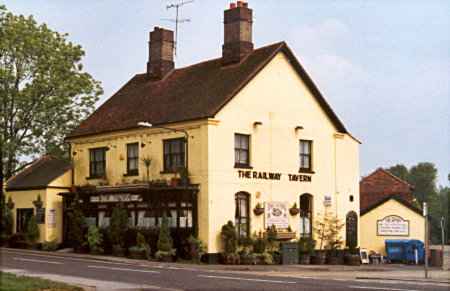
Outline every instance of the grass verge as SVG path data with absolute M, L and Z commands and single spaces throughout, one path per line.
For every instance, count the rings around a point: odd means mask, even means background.
M 0 273 L 0 291 L 82 291 L 83 289 L 78 287 L 72 286 L 66 284 L 54 282 L 47 280 L 38 278 L 34 278 L 23 276 L 15 276 L 17 275 L 1 272 Z

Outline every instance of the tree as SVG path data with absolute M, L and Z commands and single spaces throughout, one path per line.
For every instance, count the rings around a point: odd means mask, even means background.
M 421 204 L 426 201 L 431 200 L 437 194 L 436 191 L 437 169 L 433 163 L 424 162 L 426 163 L 420 163 L 412 167 L 409 172 L 408 182 L 415 187 L 413 193 L 415 197 L 419 202 Z
M 48 28 L 46 24 L 38 24 L 32 16 L 15 15 L 7 11 L 4 6 L 0 6 L 0 197 L 3 193 L 3 186 L 4 180 L 9 178 L 24 166 L 24 159 L 45 153 L 61 155 L 64 151 L 63 145 L 64 137 L 91 113 L 98 98 L 102 92 L 99 82 L 93 79 L 91 75 L 84 71 L 81 61 L 85 53 L 81 47 L 69 41 L 67 34 L 61 34 Z
M 408 181 L 409 177 L 409 171 L 407 167 L 405 165 L 401 164 L 398 164 L 396 165 L 386 169 L 388 171 L 395 176 L 405 181 Z

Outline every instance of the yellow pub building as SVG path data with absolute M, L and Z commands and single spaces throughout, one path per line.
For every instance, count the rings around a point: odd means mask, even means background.
M 174 68 L 174 35 L 172 31 L 157 27 L 150 33 L 149 56 L 146 72 L 134 76 L 65 139 L 70 145 L 71 167 L 57 165 L 47 166 L 61 175 L 42 180 L 40 189 L 27 188 L 22 173 L 22 186 L 17 179 L 14 187 L 9 187 L 8 195 L 13 198 L 16 227 L 24 208 L 33 209 L 32 202 L 40 191 L 46 210 L 41 240 L 49 240 L 52 234 L 61 242 L 67 234 L 64 219 L 70 210 L 71 200 L 77 197 L 86 205 L 86 216 L 89 223 L 103 227 L 108 225 L 112 207 L 121 201 L 128 210 L 131 225 L 144 228 L 158 227 L 164 214 L 169 216 L 171 229 L 178 234 L 196 233 L 207 246 L 207 253 L 212 257 L 222 251 L 220 233 L 222 225 L 231 220 L 235 223 L 240 236 L 248 236 L 274 225 L 290 239 L 313 235 L 314 220 L 330 212 L 346 223 L 342 235 L 345 241 L 350 235 L 358 240 L 359 194 L 359 141 L 352 137 L 286 43 L 281 42 L 254 49 L 252 38 L 253 13 L 246 3 L 239 1 L 224 12 L 224 41 L 221 57 L 182 68 Z M 33 171 L 37 165 L 31 165 L 26 175 L 43 175 L 44 171 Z M 49 225 L 49 210 L 56 212 Z M 183 243 L 179 236 L 175 241 L 177 248 Z M 8 182 L 14 184 L 15 177 Z

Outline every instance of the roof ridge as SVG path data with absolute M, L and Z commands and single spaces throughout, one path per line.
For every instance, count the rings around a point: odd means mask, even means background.
M 389 171 L 381 167 L 377 169 L 377 171 L 379 170 L 389 175 L 396 180 L 412 188 L 413 188 L 415 187 L 408 182 L 400 178 Z

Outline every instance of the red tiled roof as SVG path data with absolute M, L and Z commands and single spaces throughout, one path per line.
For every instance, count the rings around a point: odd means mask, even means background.
M 7 181 L 6 188 L 7 191 L 22 190 L 26 190 L 46 188 L 52 181 L 71 169 L 71 164 L 68 162 L 54 157 L 49 155 L 45 155 L 35 161 L 29 166 Z
M 413 186 L 392 174 L 386 170 L 380 168 L 360 181 L 360 211 L 363 212 L 382 201 L 391 197 L 397 197 L 403 201 L 412 205 L 414 198 L 412 194 Z
M 146 121 L 156 125 L 207 118 L 212 118 L 279 52 L 285 53 L 289 60 L 301 77 L 339 132 L 347 133 L 346 129 L 328 104 L 287 45 L 283 42 L 259 48 L 255 50 L 238 64 L 223 66 L 221 58 L 207 61 L 183 68 L 176 69 L 167 75 L 164 79 L 157 81 L 148 79 L 145 74 L 137 74 L 124 86 L 101 106 L 66 138 L 70 139 L 77 137 L 121 130 L 137 128 L 137 122 Z

